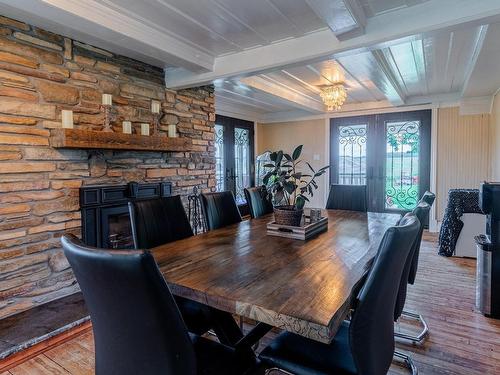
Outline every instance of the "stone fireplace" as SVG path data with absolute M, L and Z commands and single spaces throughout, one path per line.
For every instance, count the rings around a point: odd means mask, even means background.
M 165 88 L 165 71 L 159 68 L 51 33 L 15 20 L 0 18 L 0 318 L 76 292 L 78 287 L 60 247 L 59 237 L 67 231 L 82 236 L 79 189 L 94 186 L 126 186 L 130 182 L 170 187 L 171 194 L 186 197 L 196 185 L 201 191 L 212 191 L 215 186 L 214 130 L 214 91 L 212 86 L 173 91 Z M 117 116 L 112 125 L 115 132 L 121 132 L 121 121 L 130 120 L 136 132 L 140 127 L 140 123 L 153 121 L 150 109 L 152 99 L 161 101 L 160 131 L 166 133 L 169 124 L 176 124 L 179 136 L 191 138 L 193 146 L 189 150 L 170 152 L 56 149 L 49 146 L 50 129 L 61 127 L 61 109 L 71 109 L 74 113 L 75 128 L 101 131 L 104 117 L 99 108 L 102 93 L 112 94 Z M 117 236 L 122 235 L 125 212 L 109 212 L 109 223 Z M 114 243 L 126 240 L 114 236 L 110 240 Z

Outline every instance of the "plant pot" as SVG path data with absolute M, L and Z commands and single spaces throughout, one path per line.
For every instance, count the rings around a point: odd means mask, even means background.
M 298 210 L 293 206 L 289 205 L 287 206 L 279 206 L 274 208 L 274 215 L 276 224 L 290 226 L 300 226 L 303 214 L 303 209 Z

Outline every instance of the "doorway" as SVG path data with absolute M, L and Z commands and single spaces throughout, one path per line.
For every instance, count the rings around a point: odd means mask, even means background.
M 375 212 L 406 212 L 413 209 L 424 192 L 429 189 L 430 181 L 430 154 L 431 110 L 392 113 L 331 119 L 330 135 L 331 149 L 331 167 L 330 182 L 336 184 L 367 185 L 368 210 Z
M 224 191 L 228 190 L 233 192 L 238 206 L 247 206 L 243 189 L 249 187 L 254 186 L 254 123 L 252 122 L 224 116 L 217 115 L 215 123 L 215 144 L 216 166 L 216 191 Z

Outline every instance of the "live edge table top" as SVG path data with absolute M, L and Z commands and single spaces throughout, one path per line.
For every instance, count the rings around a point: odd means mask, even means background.
M 253 319 L 321 342 L 330 343 L 351 306 L 353 290 L 369 269 L 386 229 L 396 224 L 401 216 L 395 214 L 373 213 L 333 210 L 326 210 L 322 213 L 329 218 L 328 231 L 306 241 L 270 236 L 266 235 L 266 224 L 273 219 L 271 215 L 257 219 L 247 220 L 240 223 L 154 248 L 152 252 L 173 293 L 225 311 Z

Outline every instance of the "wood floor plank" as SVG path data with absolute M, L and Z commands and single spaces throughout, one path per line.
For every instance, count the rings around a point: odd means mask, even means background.
M 13 375 L 67 375 L 72 374 L 66 370 L 62 367 L 47 357 L 43 354 L 26 361 L 8 371 Z
M 45 355 L 64 368 L 72 375 L 90 375 L 94 374 L 95 361 L 94 360 L 94 352 L 81 345 L 79 337 L 65 344 L 47 351 Z
M 444 258 L 437 255 L 436 237 L 426 233 L 423 243 L 417 279 L 415 285 L 409 287 L 406 309 L 421 313 L 429 324 L 430 334 L 425 342 L 418 345 L 398 339 L 395 344 L 398 349 L 412 356 L 421 375 L 500 375 L 500 321 L 487 318 L 475 310 L 475 259 Z M 90 375 L 94 373 L 94 346 L 92 333 L 88 332 L 53 349 L 35 358 L 0 375 L 38 375 L 53 374 Z M 389 372 L 390 375 L 408 374 L 408 370 L 394 363 Z M 401 325 L 402 329 L 415 331 L 419 328 L 412 321 L 403 321 Z M 270 342 L 275 334 L 270 332 L 261 342 L 260 350 Z M 249 324 L 244 325 L 249 329 L 253 326 Z M 275 370 L 272 375 L 280 375 Z

